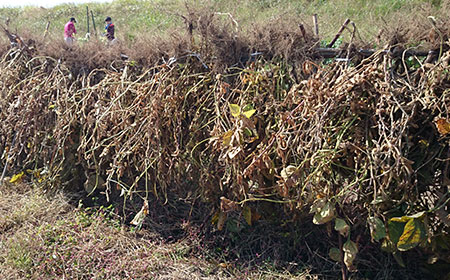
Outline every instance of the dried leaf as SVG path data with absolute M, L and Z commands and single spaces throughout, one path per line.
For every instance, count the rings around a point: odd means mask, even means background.
M 250 109 L 252 110 L 245 111 L 242 113 L 245 117 L 249 119 L 252 115 L 253 116 L 256 111 L 255 109 Z
M 9 181 L 11 183 L 18 183 L 22 182 L 23 178 L 23 177 L 25 173 L 23 171 L 19 173 L 14 175 L 13 176 Z
M 225 224 L 227 215 L 226 214 L 225 212 L 218 210 L 213 216 L 211 220 L 211 223 L 214 225 L 216 225 L 217 229 L 221 231 L 223 228 Z
M 281 174 L 280 174 L 283 179 L 286 180 L 293 174 L 294 174 L 297 169 L 298 168 L 292 165 L 290 165 L 282 169 Z
M 148 215 L 149 211 L 149 207 L 148 202 L 149 201 L 145 200 L 143 205 L 141 209 L 135 216 L 131 222 L 130 224 L 140 227 L 141 227 L 143 223 L 145 218 Z
M 350 229 L 350 227 L 343 219 L 337 218 L 335 220 L 335 225 L 334 229 L 339 232 L 339 233 L 345 237 L 347 237 Z
M 255 209 L 251 209 L 252 211 L 251 210 L 252 217 L 251 215 L 252 220 L 252 224 L 253 223 L 257 221 L 261 218 L 261 214 L 258 213 Z
M 344 256 L 344 262 L 347 267 L 349 271 L 354 271 L 355 269 L 354 265 L 353 267 L 353 262 L 355 259 L 358 252 L 357 244 L 349 239 L 347 242 L 345 242 L 343 246 Z
M 223 145 L 227 146 L 230 145 L 233 133 L 235 133 L 231 130 L 230 130 L 226 132 L 222 135 L 222 141 Z
M 329 202 L 328 202 L 318 211 L 317 211 L 313 218 L 313 223 L 318 225 L 326 223 L 332 220 L 335 214 L 335 212 L 334 205 L 333 205 Z
M 450 124 L 446 119 L 442 118 L 435 120 L 435 124 L 439 133 L 442 135 L 446 135 L 446 134 L 450 133 Z
M 398 250 L 402 251 L 406 251 L 411 249 L 415 247 L 421 243 L 426 238 L 426 234 L 425 227 L 423 223 L 420 219 L 411 219 L 405 225 L 403 233 L 400 237 L 397 246 Z
M 230 159 L 232 159 L 243 150 L 242 149 L 239 145 L 238 147 L 235 147 L 228 152 L 228 155 Z
M 225 269 L 233 267 L 232 266 L 232 264 L 226 263 L 219 263 L 218 265 L 219 267 Z
M 231 200 L 224 197 L 221 197 L 221 204 L 220 204 L 222 211 L 226 212 L 229 211 L 236 210 L 237 206 L 237 204 L 236 202 Z
M 245 207 L 244 205 L 243 211 L 243 215 L 247 223 L 247 224 L 251 226 L 252 224 L 252 211 L 250 207 L 246 205 Z
M 227 216 L 225 212 L 220 211 L 218 215 L 217 225 L 217 229 L 220 231 L 223 230 L 224 225 L 226 221 Z

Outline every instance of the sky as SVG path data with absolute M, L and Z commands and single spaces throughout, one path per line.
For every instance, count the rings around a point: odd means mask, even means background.
M 66 3 L 75 3 L 80 4 L 78 3 L 95 2 L 111 2 L 111 0 L 0 0 L 0 7 L 9 7 L 32 6 L 41 6 L 47 8 L 49 8 L 59 4 Z

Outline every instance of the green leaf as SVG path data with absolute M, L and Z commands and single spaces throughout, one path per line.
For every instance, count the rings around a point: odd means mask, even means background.
M 345 242 L 343 246 L 344 256 L 344 262 L 347 267 L 349 271 L 354 271 L 355 269 L 353 265 L 353 262 L 356 257 L 358 250 L 356 243 L 352 241 L 350 239 Z
M 393 254 L 394 259 L 395 259 L 400 266 L 404 268 L 406 267 L 404 263 L 403 259 L 400 252 L 399 251 L 395 251 Z
M 335 225 L 334 229 L 339 232 L 339 233 L 345 237 L 347 236 L 350 229 L 350 226 L 342 219 L 338 218 L 337 217 L 335 221 Z
M 433 240 L 435 243 L 437 247 L 443 250 L 450 250 L 450 245 L 449 247 L 450 241 L 450 235 L 439 235 L 434 237 Z
M 337 262 L 341 262 L 341 253 L 339 249 L 334 247 L 332 248 L 331 248 L 329 252 L 329 256 L 332 260 Z
M 250 137 L 252 136 L 252 132 L 249 128 L 245 127 L 244 129 L 243 127 L 243 132 L 245 136 Z
M 237 233 L 241 232 L 243 228 L 244 228 L 242 223 L 238 222 L 237 219 L 228 219 L 226 223 L 226 230 L 233 233 Z
M 388 230 L 389 238 L 392 242 L 393 244 L 397 244 L 399 240 L 401 235 L 402 235 L 405 224 L 406 223 L 393 222 L 395 221 L 390 220 L 388 224 Z
M 244 111 L 248 111 L 254 109 L 254 107 L 250 104 L 245 105 L 242 109 Z
M 426 237 L 425 227 L 423 223 L 420 219 L 410 219 L 406 224 L 403 232 L 398 241 L 397 246 L 398 250 L 402 251 L 406 251 L 411 249 L 415 247 L 421 243 Z
M 402 251 L 406 251 L 411 249 L 415 247 L 421 243 L 426 237 L 426 231 L 425 226 L 422 220 L 426 212 L 420 212 L 410 216 L 395 217 L 390 219 L 389 224 L 388 222 L 389 236 L 390 240 L 397 246 L 398 250 Z
M 383 240 L 381 246 L 381 250 L 386 251 L 384 252 L 392 253 L 396 251 L 396 247 L 394 243 L 390 240 L 386 238 L 384 239 Z
M 250 109 L 252 110 L 245 111 L 242 113 L 246 118 L 250 118 L 256 111 L 255 109 Z
M 377 217 L 369 217 L 368 220 L 370 230 L 372 238 L 376 241 L 378 241 L 386 237 L 386 229 L 384 224 L 382 220 Z
M 236 104 L 232 104 L 230 103 L 229 105 L 230 111 L 233 117 L 239 117 L 241 112 L 240 106 Z

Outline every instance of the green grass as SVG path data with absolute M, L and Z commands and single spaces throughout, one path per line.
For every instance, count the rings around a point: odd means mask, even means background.
M 405 17 L 414 17 L 425 9 L 434 16 L 445 15 L 444 1 L 432 0 L 339 0 L 332 1 L 322 0 L 259 0 L 255 1 L 247 0 L 228 0 L 224 1 L 214 0 L 188 1 L 187 7 L 193 10 L 207 7 L 216 12 L 231 13 L 242 29 L 250 29 L 254 23 L 265 23 L 269 20 L 288 16 L 312 26 L 312 15 L 316 12 L 319 16 L 320 35 L 327 40 L 331 38 L 346 18 L 350 18 L 356 25 L 365 41 L 373 39 L 385 22 L 394 25 L 399 19 L 399 13 Z M 116 25 L 118 36 L 122 39 L 132 39 L 154 33 L 164 33 L 171 29 L 185 26 L 180 15 L 187 14 L 185 2 L 180 0 L 156 1 L 118 0 L 109 3 L 94 3 L 82 5 L 64 4 L 48 9 L 37 7 L 13 8 L 0 8 L 0 19 L 2 23 L 8 16 L 11 20 L 11 30 L 27 31 L 37 34 L 43 34 L 48 21 L 52 22 L 49 31 L 55 36 L 62 36 L 63 26 L 72 15 L 78 19 L 77 27 L 80 35 L 82 36 L 87 32 L 86 25 L 86 5 L 92 10 L 96 18 L 97 31 L 103 31 L 103 21 L 106 16 L 111 16 Z

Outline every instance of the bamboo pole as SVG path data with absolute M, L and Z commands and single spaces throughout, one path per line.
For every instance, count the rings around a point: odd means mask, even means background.
M 87 33 L 90 33 L 90 28 L 89 23 L 90 19 L 89 18 L 89 9 L 87 5 L 86 7 L 87 22 Z
M 314 14 L 313 17 L 314 30 L 314 34 L 317 38 L 319 35 L 318 19 L 318 18 L 317 14 Z
M 305 42 L 307 42 L 306 33 L 305 29 L 303 24 L 299 24 L 298 26 L 299 26 L 302 36 Z
M 350 20 L 348 17 L 340 28 L 337 33 L 333 39 L 327 46 L 327 48 L 331 48 L 341 35 L 345 28 L 350 22 Z
M 6 158 L 4 167 L 2 173 L 0 177 L 0 187 L 1 185 L 2 187 L 5 176 L 8 165 L 9 160 L 11 156 L 11 153 L 15 144 L 17 135 L 17 132 L 15 132 L 14 135 L 14 137 L 9 150 Z
M 342 51 L 341 49 L 327 48 L 317 48 L 313 50 L 316 57 L 329 58 L 333 58 L 339 55 Z M 405 57 L 415 56 L 424 57 L 431 54 L 435 54 L 437 51 L 433 50 L 425 51 L 427 50 L 422 51 L 418 50 L 419 51 L 413 50 L 406 50 L 405 53 Z M 357 53 L 367 58 L 379 50 L 369 49 L 361 49 L 357 51 Z M 383 50 L 382 53 L 391 55 L 393 57 L 399 57 L 403 55 L 403 51 L 397 52 L 395 52 L 387 50 Z
M 97 33 L 96 28 L 94 15 L 91 9 L 90 13 L 91 11 L 92 22 L 93 26 L 93 30 L 95 37 L 96 35 L 96 31 Z
M 43 38 L 45 39 L 48 34 L 49 27 L 50 25 L 50 21 L 48 21 L 46 25 L 46 26 Z

